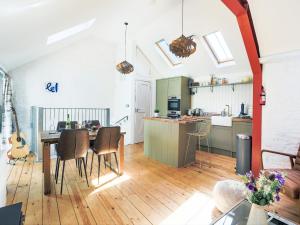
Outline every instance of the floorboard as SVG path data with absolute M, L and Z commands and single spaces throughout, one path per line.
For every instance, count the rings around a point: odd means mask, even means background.
M 98 162 L 96 156 L 94 159 L 92 176 L 89 176 L 91 159 L 91 154 L 89 154 L 88 165 L 89 188 L 87 185 L 84 174 L 80 178 L 74 160 L 66 162 L 64 182 L 62 195 L 60 195 L 61 175 L 61 169 L 57 185 L 54 180 L 55 160 L 51 162 L 52 180 L 51 178 L 52 192 L 48 197 L 43 194 L 43 186 L 42 165 L 30 157 L 27 162 L 19 161 L 11 170 L 8 180 L 7 191 L 7 204 L 23 201 L 23 211 L 26 215 L 25 225 L 39 225 L 44 224 L 65 225 L 72 224 L 135 225 L 139 224 L 143 225 L 196 224 L 208 224 L 221 214 L 214 206 L 212 198 L 212 190 L 217 181 L 229 179 L 239 180 L 240 178 L 234 173 L 235 159 L 230 157 L 203 152 L 197 153 L 197 163 L 184 168 L 174 168 L 149 159 L 143 155 L 143 144 L 125 146 L 125 172 L 123 176 L 119 177 L 112 173 L 109 168 L 105 168 L 102 159 L 99 183 L 97 176 Z M 282 195 L 282 201 L 269 209 L 275 211 L 291 220 L 299 222 L 300 218 L 295 201 Z M 111 167 L 115 166 L 114 159 Z

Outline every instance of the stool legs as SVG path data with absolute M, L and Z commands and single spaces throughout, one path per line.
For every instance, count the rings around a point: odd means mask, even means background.
M 186 150 L 185 154 L 184 167 L 186 165 L 186 161 L 187 155 L 189 151 L 190 137 L 192 136 L 188 135 L 188 141 Z

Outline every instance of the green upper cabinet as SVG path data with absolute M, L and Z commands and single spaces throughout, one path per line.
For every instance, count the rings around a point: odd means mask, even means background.
M 175 77 L 177 78 L 172 78 L 168 79 L 169 86 L 168 87 L 168 96 L 172 97 L 176 96 L 174 97 L 181 97 L 181 77 Z
M 191 97 L 189 93 L 188 82 L 189 78 L 185 77 L 175 77 L 173 78 L 156 80 L 156 108 L 160 110 L 160 115 L 165 116 L 167 115 L 168 101 L 168 97 L 177 97 L 181 98 L 181 114 L 185 116 L 187 109 L 191 108 Z
M 156 110 L 157 108 L 160 112 L 160 115 L 165 116 L 167 115 L 167 110 L 168 92 L 168 79 L 162 79 L 160 80 L 156 80 Z

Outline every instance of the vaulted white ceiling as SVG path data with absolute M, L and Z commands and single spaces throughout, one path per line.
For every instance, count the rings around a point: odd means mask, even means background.
M 181 5 L 179 4 L 167 12 L 163 13 L 150 24 L 140 31 L 137 37 L 137 43 L 156 67 L 159 73 L 167 76 L 187 74 L 195 77 L 204 75 L 226 73 L 244 73 L 250 72 L 249 63 L 235 16 L 230 12 L 220 0 L 186 0 L 184 7 L 184 34 L 187 36 L 192 35 L 196 35 L 197 51 L 188 58 L 183 60 L 182 66 L 174 68 L 169 66 L 161 56 L 158 50 L 155 46 L 155 42 L 163 38 L 170 42 L 181 35 Z M 221 31 L 232 53 L 236 63 L 234 66 L 222 67 L 217 67 L 211 58 L 203 42 L 203 36 L 216 31 Z
M 48 53 L 55 51 L 80 39 L 91 34 L 96 35 L 107 41 L 118 41 L 123 40 L 123 24 L 126 20 L 130 23 L 129 35 L 133 35 L 140 28 L 159 15 L 167 10 L 178 2 L 173 0 L 155 1 L 157 0 L 60 0 L 0 0 L 0 65 L 4 66 L 7 70 L 14 68 Z M 50 46 L 46 46 L 48 36 L 92 19 L 97 18 L 94 26 L 90 29 L 58 43 Z
M 235 18 L 220 0 L 185 0 L 185 35 L 197 35 L 197 52 L 189 58 L 183 61 L 183 66 L 176 68 L 172 68 L 163 60 L 155 47 L 155 42 L 163 38 L 170 42 L 181 34 L 180 26 L 181 18 L 180 10 L 181 0 L 0 0 L 0 64 L 8 70 L 12 69 L 71 44 L 89 35 L 94 35 L 105 41 L 114 42 L 123 42 L 123 21 L 130 22 L 129 36 L 139 47 L 151 62 L 160 75 L 167 75 L 190 74 L 195 76 L 200 75 L 207 75 L 211 73 L 243 73 L 251 71 L 249 65 L 240 33 Z M 297 27 L 297 21 L 300 21 L 300 15 L 298 11 L 300 4 L 299 0 L 280 1 L 268 0 L 249 0 L 250 6 L 262 56 L 300 49 L 300 33 Z M 202 36 L 215 31 L 221 31 L 236 61 L 236 65 L 227 67 L 219 68 L 215 66 L 202 42 Z M 90 29 L 58 43 L 48 46 L 46 44 L 48 36 L 87 21 L 96 17 L 95 25 Z

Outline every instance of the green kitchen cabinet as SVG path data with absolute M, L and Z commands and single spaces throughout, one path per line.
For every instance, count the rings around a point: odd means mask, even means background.
M 187 164 L 195 161 L 195 151 L 196 139 L 192 138 L 190 141 L 188 153 L 185 161 L 186 152 L 187 148 L 187 133 L 195 131 L 195 123 L 190 123 L 184 124 L 177 122 L 168 122 L 156 120 L 146 119 L 144 121 L 144 152 L 145 156 L 171 166 L 176 167 L 183 167 L 185 163 Z
M 181 77 L 177 77 L 175 78 L 169 78 L 168 81 L 168 96 L 175 97 L 173 96 L 177 97 L 181 97 Z
M 232 151 L 232 129 L 231 127 L 219 126 L 211 126 L 210 138 L 211 142 L 211 147 L 225 150 L 230 151 Z
M 168 79 L 162 79 L 156 81 L 156 110 L 157 108 L 160 112 L 160 115 L 165 116 L 167 115 L 167 111 L 168 93 L 168 88 L 169 82 L 168 84 Z
M 188 82 L 189 78 L 181 76 L 182 77 L 178 77 L 163 79 L 156 80 L 156 108 L 160 110 L 160 115 L 165 116 L 167 115 L 168 105 L 168 97 L 177 97 L 181 99 L 181 108 L 180 106 L 181 115 L 185 115 L 187 110 L 191 107 L 191 98 L 188 86 Z
M 233 132 L 232 133 L 232 140 L 233 146 L 232 151 L 235 152 L 237 151 L 236 146 L 236 135 L 239 134 L 243 134 L 252 135 L 252 123 L 250 122 L 233 122 L 232 127 Z

